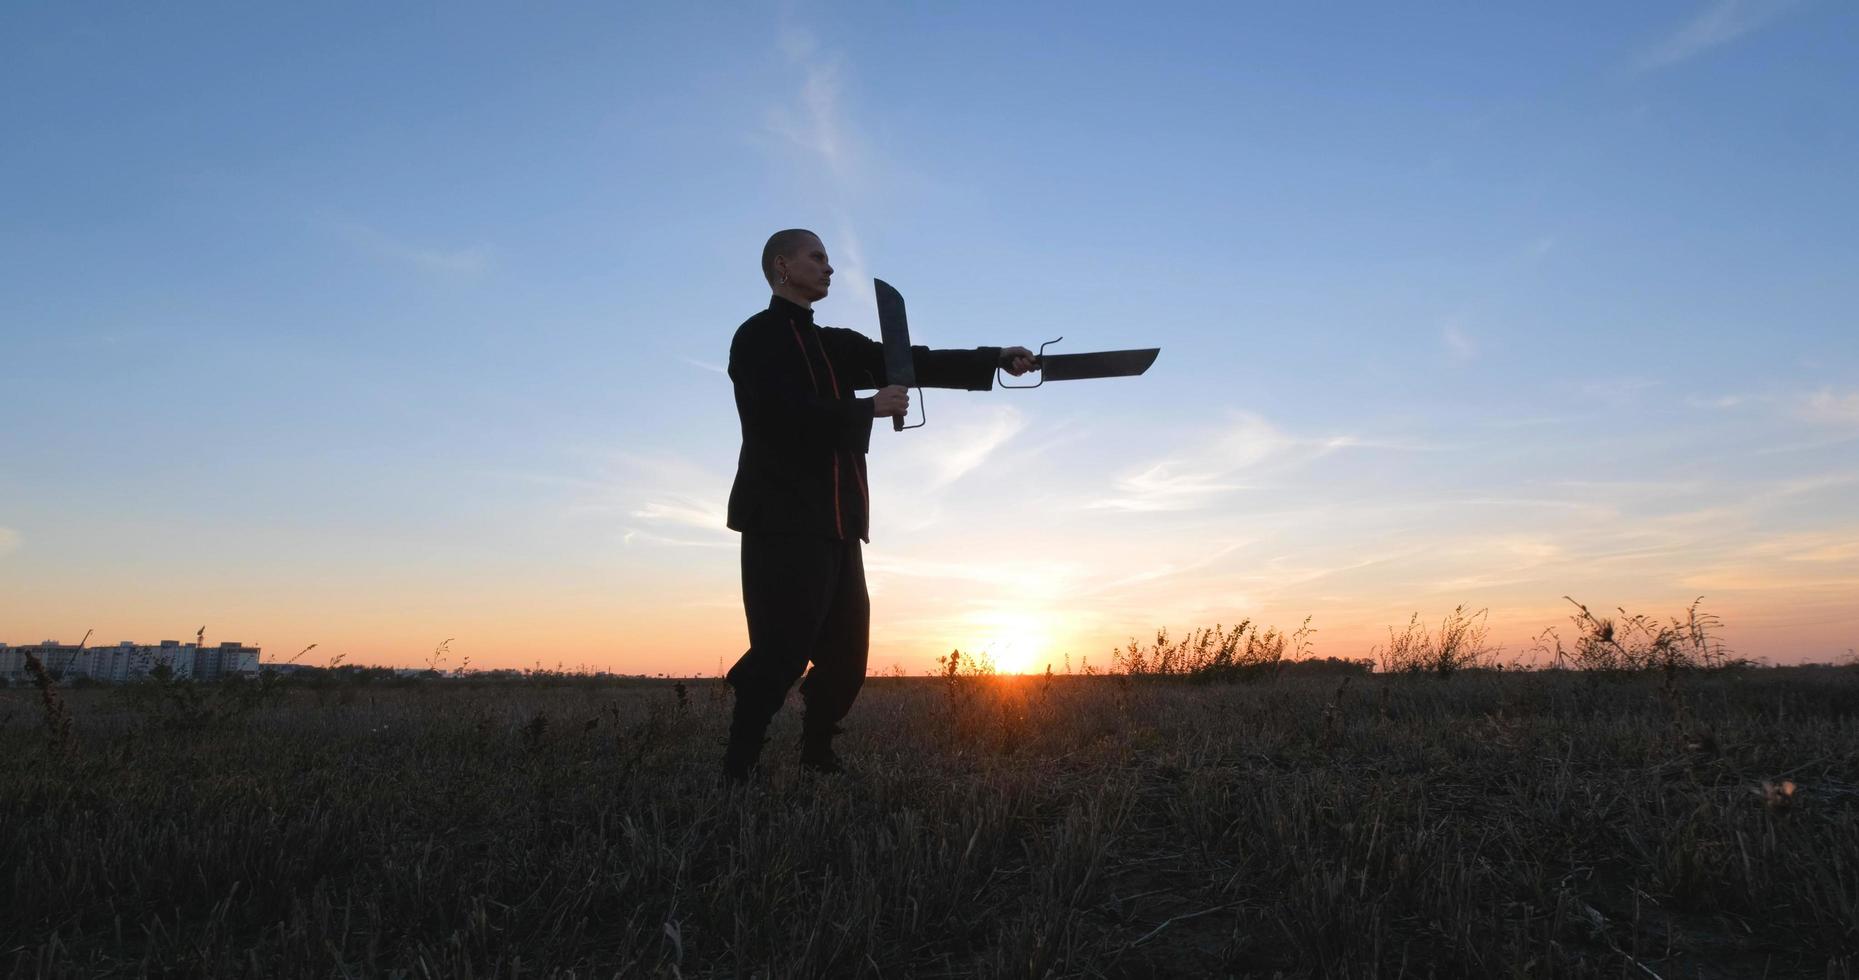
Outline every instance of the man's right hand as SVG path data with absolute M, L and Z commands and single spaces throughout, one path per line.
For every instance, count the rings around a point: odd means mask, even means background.
M 893 385 L 879 389 L 873 399 L 873 417 L 898 416 L 907 415 L 909 404 L 909 389 L 900 385 Z

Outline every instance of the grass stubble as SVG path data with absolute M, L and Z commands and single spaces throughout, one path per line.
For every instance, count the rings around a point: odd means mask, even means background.
M 1468 670 L 1439 675 L 1280 676 L 1258 683 L 1192 684 L 1171 676 L 994 677 L 950 670 L 934 678 L 872 678 L 847 727 L 853 778 L 810 777 L 793 766 L 798 711 L 782 712 L 759 779 L 731 792 L 716 777 L 729 700 L 720 682 L 470 681 L 281 688 L 220 716 L 167 712 L 102 689 L 0 692 L 0 866 L 10 897 L 0 923 L 0 970 L 8 976 L 1144 977 L 1149 976 L 1854 977 L 1859 957 L 1859 668 L 1805 667 L 1656 675 Z M 26 697 L 59 699 L 59 730 L 47 731 Z

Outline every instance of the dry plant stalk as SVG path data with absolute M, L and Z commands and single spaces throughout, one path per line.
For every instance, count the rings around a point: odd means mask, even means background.
M 1460 670 L 1492 667 L 1501 648 L 1487 647 L 1488 608 L 1467 616 L 1464 605 L 1460 605 L 1444 618 L 1437 634 L 1431 632 L 1419 622 L 1418 613 L 1414 613 L 1404 631 L 1398 634 L 1389 626 L 1389 642 L 1385 648 L 1377 647 L 1382 673 L 1427 673 L 1448 676 Z
M 1167 629 L 1158 630 L 1152 643 L 1146 648 L 1133 639 L 1122 649 L 1111 652 L 1118 671 L 1129 676 L 1185 677 L 1196 682 L 1276 679 L 1287 659 L 1301 660 L 1309 655 L 1313 630 L 1309 616 L 1297 630 L 1287 634 L 1274 627 L 1262 629 L 1248 618 L 1229 630 L 1222 625 L 1192 630 L 1184 637 L 1172 641 Z
M 1552 627 L 1538 636 L 1537 650 L 1554 659 L 1555 666 L 1595 671 L 1622 672 L 1711 670 L 1749 665 L 1749 661 L 1734 657 L 1714 633 L 1723 623 L 1714 615 L 1700 611 L 1701 595 L 1688 606 L 1682 618 L 1675 617 L 1663 622 L 1647 614 L 1630 614 L 1620 607 L 1618 619 L 1597 616 L 1585 605 L 1567 596 L 1563 597 L 1579 610 L 1569 617 L 1577 632 L 1572 649 L 1564 646 L 1560 634 Z
M 65 701 L 57 690 L 56 681 L 33 653 L 27 651 L 24 656 L 26 671 L 31 675 L 40 694 L 49 749 L 56 755 L 68 753 L 74 746 L 75 741 L 71 714 Z

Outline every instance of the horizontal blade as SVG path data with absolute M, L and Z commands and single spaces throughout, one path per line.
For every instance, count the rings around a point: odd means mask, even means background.
M 915 387 L 914 366 L 904 300 L 895 288 L 880 279 L 873 279 L 884 351 L 887 384 Z
M 1054 381 L 1142 375 L 1159 355 L 1159 348 L 1047 355 L 1038 359 L 1043 381 Z

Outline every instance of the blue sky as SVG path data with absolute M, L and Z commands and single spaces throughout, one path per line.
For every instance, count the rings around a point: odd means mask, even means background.
M 1827 0 L 1686 2 L 1507 10 L 1443 5 L 934 5 L 558 5 L 8 5 L 0 19 L 0 318 L 0 641 L 177 638 L 205 621 L 217 637 L 411 664 L 445 636 L 478 664 L 564 660 L 623 669 L 709 671 L 742 646 L 733 536 L 720 525 L 738 431 L 721 366 L 733 328 L 767 300 L 754 264 L 768 232 L 797 224 L 820 231 L 841 273 L 819 319 L 876 334 L 870 276 L 903 289 L 918 337 L 945 346 L 1163 347 L 1147 377 L 985 393 L 928 392 L 929 427 L 873 438 L 874 664 L 915 667 L 955 645 L 1027 667 L 1169 626 L 1314 617 L 1321 653 L 1362 656 L 1388 623 L 1483 607 L 1511 650 L 1562 617 L 1563 596 L 1669 615 L 1703 594 L 1739 650 L 1780 659 L 1835 656 L 1859 643 L 1859 191 L 1859 9 Z

